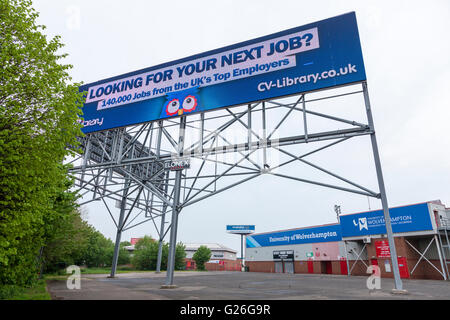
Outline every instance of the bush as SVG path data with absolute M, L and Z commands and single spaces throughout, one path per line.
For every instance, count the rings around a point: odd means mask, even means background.
M 197 270 L 205 271 L 205 263 L 210 260 L 211 256 L 211 250 L 205 246 L 200 246 L 198 250 L 194 253 L 193 258 L 193 259 L 196 263 L 197 267 Z
M 150 237 L 146 236 L 136 243 L 134 252 L 132 260 L 131 260 L 134 267 L 139 270 L 156 270 L 156 263 L 158 248 L 158 243 Z
M 175 257 L 175 265 L 174 269 L 177 270 L 185 270 L 186 266 L 185 264 L 185 260 L 186 256 L 185 247 L 182 243 L 178 243 L 176 246 Z
M 136 269 L 141 270 L 156 270 L 157 258 L 158 252 L 159 242 L 150 237 L 146 236 L 138 242 L 135 246 L 135 250 L 131 262 Z M 176 247 L 175 256 L 175 263 L 174 270 L 185 270 L 185 264 L 184 260 L 186 256 L 185 247 L 182 243 L 178 243 Z M 166 270 L 168 260 L 169 244 L 163 243 L 162 249 L 161 266 L 161 270 Z
M 136 269 L 131 266 L 121 266 L 117 268 L 117 270 L 124 271 L 132 271 Z
M 1 286 L 0 287 L 0 300 L 9 299 L 20 294 L 22 294 L 25 290 L 24 288 L 13 285 L 3 285 Z
M 89 235 L 87 247 L 78 264 L 83 264 L 90 268 L 94 267 L 98 267 L 111 266 L 112 258 L 111 250 L 114 250 L 114 243 L 110 240 L 106 238 L 99 232 L 93 229 L 90 235 Z
M 120 247 L 119 250 L 119 255 L 117 265 L 125 265 L 130 263 L 131 259 L 131 257 L 129 251 L 122 247 Z M 107 251 L 105 259 L 105 266 L 111 266 L 114 254 L 114 250 L 115 250 L 114 246 L 112 246 L 107 248 Z

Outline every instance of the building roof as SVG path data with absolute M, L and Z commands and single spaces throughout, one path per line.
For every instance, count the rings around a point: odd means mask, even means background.
M 205 246 L 211 250 L 212 251 L 224 251 L 233 253 L 237 253 L 238 252 L 225 246 L 217 243 L 192 243 L 190 244 L 184 244 L 186 248 L 185 247 L 185 251 L 197 251 L 200 246 Z M 135 245 L 131 245 L 129 246 L 125 246 L 124 248 L 129 251 L 131 251 L 135 250 Z
M 237 253 L 238 252 L 225 246 L 217 243 L 190 243 L 188 244 L 184 244 L 186 248 L 185 250 L 188 251 L 197 251 L 200 246 L 205 246 L 212 251 L 225 251 L 233 253 Z

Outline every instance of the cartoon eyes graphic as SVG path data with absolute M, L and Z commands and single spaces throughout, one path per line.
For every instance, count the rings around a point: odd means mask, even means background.
M 166 111 L 169 116 L 170 116 L 174 115 L 178 113 L 180 115 L 184 113 L 182 112 L 189 112 L 194 111 L 197 105 L 197 99 L 195 96 L 189 95 L 185 97 L 183 101 L 182 106 L 180 106 L 180 102 L 178 98 L 173 99 L 167 103 Z
M 183 108 L 185 112 L 189 112 L 193 110 L 194 110 L 197 105 L 197 98 L 194 96 L 190 95 L 186 97 L 183 102 Z
M 199 94 L 200 89 L 196 87 L 191 88 L 179 91 L 171 92 L 166 95 L 166 99 L 163 105 L 162 105 L 160 117 L 165 118 L 175 116 L 179 116 L 187 113 L 191 113 L 204 111 L 204 107 L 202 104 L 201 96 Z
M 178 112 L 180 105 L 180 103 L 178 99 L 172 99 L 167 105 L 167 114 L 171 116 L 176 114 Z

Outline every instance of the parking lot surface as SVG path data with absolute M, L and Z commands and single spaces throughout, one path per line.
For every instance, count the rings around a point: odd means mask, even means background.
M 106 274 L 88 275 L 81 275 L 81 289 L 68 289 L 65 280 L 54 280 L 48 281 L 48 289 L 53 299 L 58 300 L 293 300 L 329 300 L 380 299 L 386 300 L 397 299 L 443 300 L 450 299 L 450 282 L 435 280 L 403 280 L 403 287 L 409 292 L 405 294 L 393 294 L 394 284 L 393 279 L 381 278 L 381 289 L 369 290 L 366 285 L 367 277 L 351 276 L 304 274 L 285 274 L 241 272 L 184 272 L 175 272 L 174 283 L 177 287 L 172 289 L 162 289 L 161 286 L 165 284 L 165 273 L 156 274 L 151 272 L 118 274 L 116 278 L 107 278 Z

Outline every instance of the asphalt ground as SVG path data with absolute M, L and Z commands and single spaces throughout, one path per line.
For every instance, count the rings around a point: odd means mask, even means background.
M 403 289 L 407 289 L 407 294 L 394 294 L 391 290 L 395 288 L 393 279 L 381 278 L 380 289 L 369 290 L 366 285 L 368 277 L 352 276 L 304 274 L 288 274 L 241 272 L 195 272 L 175 272 L 174 281 L 176 288 L 166 289 L 160 287 L 165 284 L 165 272 L 158 274 L 149 272 L 141 273 L 127 273 L 119 274 L 114 278 L 107 278 L 107 274 L 87 275 L 81 275 L 81 289 L 67 289 L 66 280 L 54 280 L 48 281 L 48 289 L 53 300 L 187 300 L 191 301 L 200 300 L 335 300 L 450 300 L 450 282 L 441 280 L 419 280 L 403 279 Z

